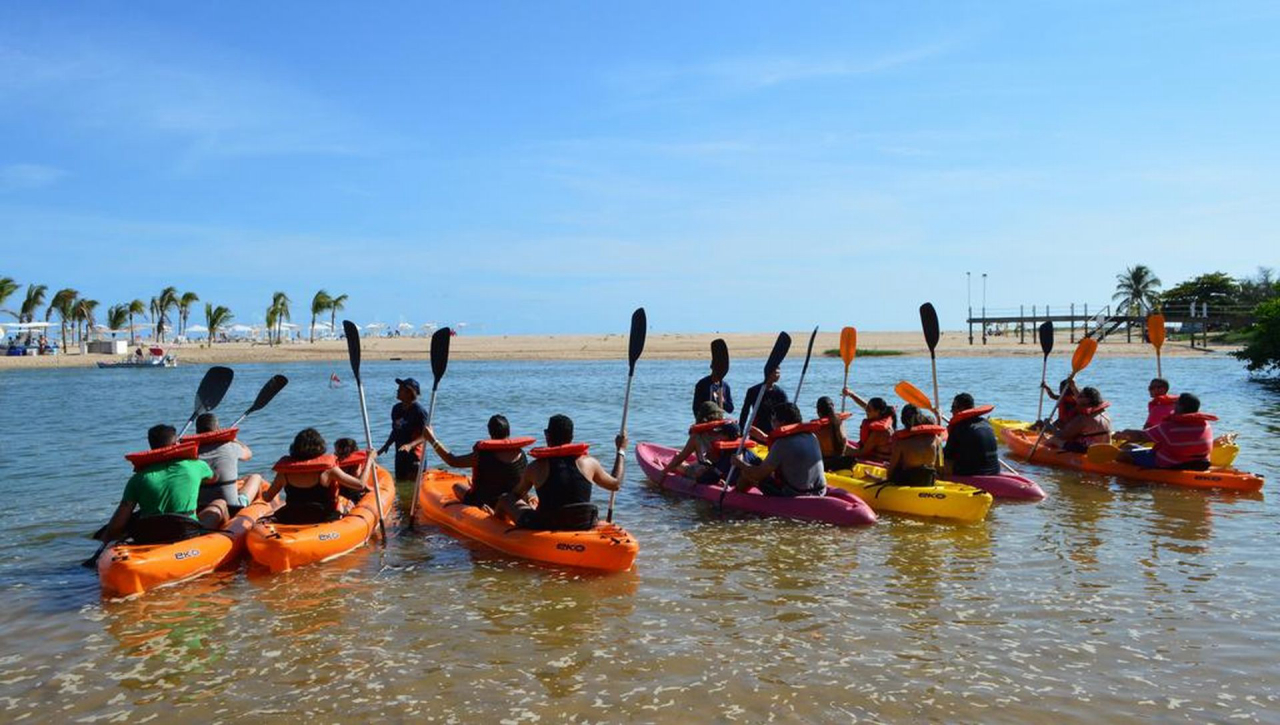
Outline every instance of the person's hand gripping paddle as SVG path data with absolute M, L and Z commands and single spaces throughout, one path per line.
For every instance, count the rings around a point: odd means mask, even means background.
M 1087 367 L 1093 358 L 1098 346 L 1097 340 L 1091 337 L 1085 337 L 1080 340 L 1072 359 L 1072 371 L 1068 378 L 1068 383 L 1074 380 L 1078 373 Z M 1031 461 L 1045 435 L 1048 426 L 1042 426 L 1038 436 L 1032 448 L 1028 454 L 1026 460 Z M 1061 396 L 1054 407 L 1054 415 L 1061 408 Z

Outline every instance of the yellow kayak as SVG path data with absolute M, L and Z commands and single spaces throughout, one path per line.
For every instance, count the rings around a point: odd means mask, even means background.
M 967 485 L 938 480 L 931 486 L 913 486 L 884 483 L 885 468 L 858 463 L 853 470 L 826 472 L 827 484 L 845 490 L 861 499 L 878 513 L 897 513 L 969 523 L 983 521 L 992 504 L 994 498 L 986 491 Z
M 1216 439 L 1209 459 L 1211 466 L 1217 468 L 1231 468 L 1240 451 L 1239 445 L 1234 442 L 1234 434 Z M 1004 430 L 1027 430 L 1031 428 L 1031 422 L 1008 419 L 990 418 L 989 421 L 995 430 L 998 441 L 1005 442 Z

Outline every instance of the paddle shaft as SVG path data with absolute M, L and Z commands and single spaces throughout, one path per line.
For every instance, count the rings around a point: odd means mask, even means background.
M 620 435 L 626 435 L 626 425 L 629 408 L 629 401 L 634 373 L 634 368 L 628 375 L 627 383 L 624 395 L 624 403 L 621 426 L 620 427 Z M 616 495 L 616 491 L 610 491 L 606 521 L 612 524 L 614 507 Z M 619 449 L 615 455 L 621 456 L 625 455 L 625 451 Z
M 847 362 L 844 367 L 844 376 L 843 380 L 842 391 L 848 388 L 849 370 L 849 365 Z M 847 398 L 842 392 L 841 399 L 841 413 L 845 413 L 847 402 Z
M 1031 462 L 1034 455 L 1045 436 L 1048 426 L 1048 422 L 1042 422 L 1041 428 L 1034 444 L 1027 457 L 1027 461 Z M 1051 415 L 1056 419 L 1061 407 L 1062 395 L 1066 388 L 1064 388 L 1054 406 Z M 1076 373 L 1073 371 L 1066 381 L 1069 383 L 1073 381 Z
M 376 474 L 376 457 L 375 463 L 367 468 L 372 473 L 370 477 L 372 484 L 377 508 L 379 529 L 383 548 L 387 547 L 387 539 L 379 481 Z M 355 370 L 357 387 L 367 448 L 371 453 L 375 451 L 373 446 L 371 430 L 365 394 L 362 380 L 357 369 Z
M 765 391 L 768 386 L 767 378 L 761 385 L 753 403 L 746 430 L 742 431 L 742 436 L 739 441 L 735 454 L 735 458 L 740 458 L 745 449 L 746 443 L 750 437 L 750 431 L 754 426 Z M 722 511 L 725 496 L 732 485 L 737 469 L 736 467 L 731 467 L 718 501 L 718 505 Z
M 1043 421 L 1042 415 L 1043 411 L 1043 403 L 1045 395 L 1044 389 L 1047 384 L 1047 360 L 1048 356 L 1047 353 L 1044 357 L 1042 368 L 1042 384 L 1040 390 L 1039 402 L 1037 412 L 1037 421 Z
M 427 466 L 427 452 L 429 447 L 424 443 L 423 454 L 419 462 L 411 504 L 411 508 L 408 526 L 412 528 L 416 511 L 416 505 L 425 471 Z M 430 427 L 432 423 L 437 388 L 433 385 L 430 397 L 425 426 Z

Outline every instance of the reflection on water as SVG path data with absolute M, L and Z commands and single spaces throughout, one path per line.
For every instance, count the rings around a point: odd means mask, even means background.
M 514 560 L 428 527 L 393 526 L 392 542 L 280 577 L 244 572 L 209 577 L 128 602 L 100 602 L 93 574 L 75 565 L 93 549 L 86 537 L 111 509 L 124 478 L 119 453 L 139 445 L 146 424 L 181 416 L 203 369 L 178 369 L 146 386 L 134 385 L 136 371 L 45 371 L 0 377 L 5 398 L 30 404 L 0 406 L 0 443 L 31 457 L 0 457 L 6 492 L 26 506 L 0 510 L 0 568 L 6 605 L 0 615 L 0 711 L 5 721 L 314 719 L 326 722 L 427 719 L 463 721 L 856 721 L 1274 722 L 1280 707 L 1280 562 L 1280 519 L 1266 497 L 1186 491 L 1028 466 L 1051 497 L 1034 505 L 997 505 L 982 525 L 954 526 L 896 517 L 854 530 L 717 512 L 713 504 L 661 493 L 631 467 L 616 511 L 642 545 L 635 571 L 613 577 L 559 570 Z M 436 427 L 454 450 L 482 436 L 489 412 L 506 412 L 516 433 L 539 432 L 552 411 L 573 414 L 580 436 L 604 451 L 617 426 L 626 362 L 610 363 L 454 363 L 441 387 Z M 1250 383 L 1232 361 L 1178 359 L 1166 367 L 1182 389 L 1197 389 L 1244 445 L 1239 464 L 1275 480 L 1280 389 Z M 361 433 L 354 388 L 327 389 L 332 363 L 283 366 L 292 385 L 244 429 L 263 462 L 275 459 L 299 427 L 315 424 L 329 439 Z M 683 438 L 689 391 L 705 364 L 648 361 L 638 367 L 630 422 L 632 439 L 676 443 Z M 940 361 L 942 390 L 974 389 L 1012 418 L 1034 414 L 1039 358 Z M 1141 418 L 1148 368 L 1143 362 L 1099 359 L 1087 370 L 1088 382 L 1104 388 L 1120 426 Z M 888 395 L 897 379 L 927 379 L 928 360 L 859 359 L 854 378 L 860 393 Z M 422 375 L 421 363 L 368 363 L 376 435 L 384 432 L 394 376 Z M 803 407 L 839 388 L 843 366 L 821 359 L 810 368 Z M 60 435 L 77 399 L 102 412 L 94 439 L 71 441 Z M 279 367 L 242 366 L 226 405 L 236 409 Z M 730 381 L 744 390 L 757 361 L 736 363 Z

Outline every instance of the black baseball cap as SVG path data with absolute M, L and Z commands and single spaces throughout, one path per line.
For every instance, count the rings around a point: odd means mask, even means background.
M 421 387 L 416 379 L 410 378 L 401 379 L 397 378 L 395 381 L 397 385 L 411 388 L 415 393 L 420 394 L 421 392 Z

